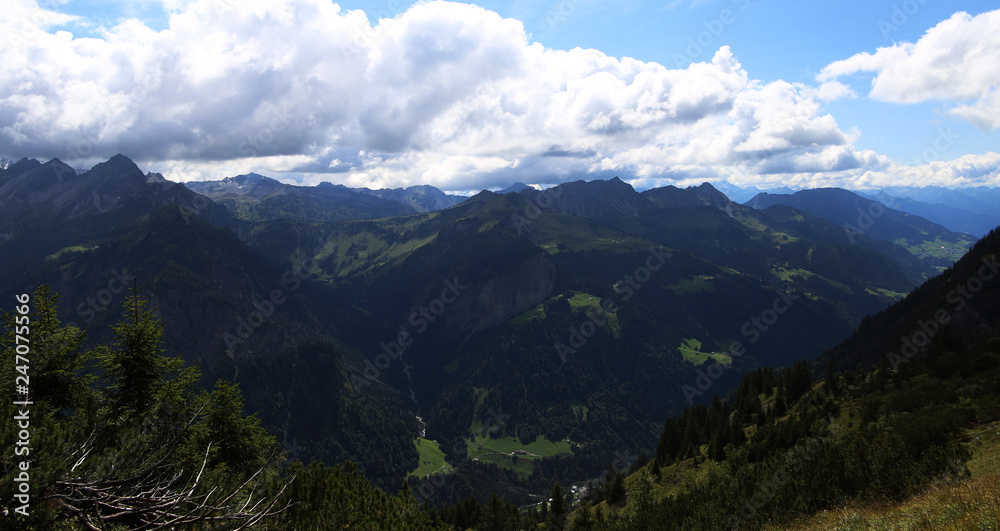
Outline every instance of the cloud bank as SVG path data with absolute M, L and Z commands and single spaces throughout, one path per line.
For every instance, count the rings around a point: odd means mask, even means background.
M 15 0 L 22 16 L 0 19 L 0 32 L 7 41 L 0 49 L 0 153 L 62 159 L 81 168 L 120 151 L 175 180 L 215 178 L 253 171 L 269 174 L 284 172 L 310 184 L 325 180 L 356 186 L 385 187 L 431 184 L 450 191 L 506 186 L 515 181 L 550 184 L 569 179 L 622 175 L 639 187 L 723 179 L 738 183 L 777 183 L 806 186 L 877 182 L 885 175 L 943 179 L 949 172 L 927 166 L 910 171 L 875 153 L 854 148 L 859 132 L 843 131 L 823 107 L 827 101 L 853 94 L 835 78 L 859 71 L 879 71 L 871 97 L 892 99 L 949 98 L 969 101 L 951 109 L 955 115 L 995 129 L 998 124 L 996 70 L 981 75 L 975 95 L 964 87 L 934 86 L 932 73 L 925 73 L 917 94 L 898 88 L 912 82 L 914 66 L 898 70 L 895 62 L 933 63 L 922 50 L 935 50 L 946 42 L 972 44 L 952 33 L 997 23 L 956 16 L 928 32 L 922 41 L 856 56 L 824 68 L 817 85 L 753 80 L 726 45 L 709 61 L 674 70 L 655 63 L 608 56 L 598 50 L 552 50 L 530 41 L 521 22 L 472 5 L 439 1 L 418 4 L 394 18 L 370 22 L 362 11 L 346 11 L 324 0 L 198 0 L 171 7 L 168 29 L 156 32 L 133 18 L 104 31 L 102 38 L 78 38 L 55 28 L 74 23 L 71 18 L 40 9 L 28 0 Z M 975 182 L 996 185 L 999 160 L 989 154 L 945 166 L 988 168 Z M 996 63 L 996 36 L 978 55 L 955 44 L 949 53 L 970 55 L 967 74 L 988 59 Z M 925 44 L 932 32 L 945 34 Z
M 929 30 L 915 43 L 906 42 L 879 49 L 873 54 L 865 52 L 831 64 L 822 70 L 817 79 L 828 82 L 839 77 L 865 72 L 876 72 L 869 96 L 882 101 L 906 104 L 929 101 L 960 102 L 947 108 L 947 112 L 969 122 L 987 132 L 1000 127 L 1000 15 L 1000 10 L 973 16 L 961 11 Z

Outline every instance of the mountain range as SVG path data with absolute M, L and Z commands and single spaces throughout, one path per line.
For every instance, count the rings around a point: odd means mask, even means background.
M 888 200 L 884 203 L 872 200 L 843 189 L 828 188 L 801 191 L 791 194 L 778 194 L 760 193 L 745 204 L 762 210 L 774 205 L 784 205 L 806 211 L 843 227 L 851 240 L 862 234 L 879 241 L 890 242 L 904 247 L 919 257 L 943 269 L 962 256 L 976 238 L 967 234 L 957 233 L 921 217 L 893 208 L 896 203 Z
M 742 205 L 709 184 L 683 189 L 670 186 L 638 192 L 622 180 L 568 182 L 543 191 L 523 185 L 462 199 L 429 187 L 374 191 L 333 185 L 293 186 L 256 174 L 182 185 L 143 171 L 119 154 L 81 174 L 56 159 L 45 163 L 24 159 L 0 169 L 0 285 L 8 295 L 46 282 L 63 295 L 63 317 L 88 330 L 91 343 L 109 339 L 108 325 L 119 319 L 124 284 L 139 286 L 165 324 L 167 350 L 202 368 L 206 386 L 220 376 L 240 383 L 250 412 L 258 412 L 267 429 L 308 457 L 333 463 L 351 458 L 379 485 L 395 487 L 409 474 L 421 476 L 428 446 L 443 458 L 438 473 L 471 456 L 478 446 L 546 448 L 531 459 L 503 460 L 477 470 L 487 479 L 469 489 L 503 489 L 512 500 L 528 501 L 555 479 L 570 482 L 596 476 L 616 450 L 654 448 L 665 418 L 732 388 L 752 368 L 814 358 L 847 338 L 856 327 L 949 267 L 976 239 L 848 191 L 831 189 L 759 195 Z M 441 473 L 442 481 L 465 485 L 468 476 Z
M 432 186 L 413 186 L 408 188 L 371 190 L 366 188 L 354 189 L 328 183 L 322 183 L 313 187 L 307 187 L 285 184 L 271 178 L 252 173 L 216 181 L 191 182 L 186 184 L 188 188 L 228 208 L 234 215 L 247 222 L 269 221 L 286 217 L 304 221 L 328 222 L 350 219 L 361 219 L 398 216 L 443 209 L 464 201 L 463 197 L 447 195 Z

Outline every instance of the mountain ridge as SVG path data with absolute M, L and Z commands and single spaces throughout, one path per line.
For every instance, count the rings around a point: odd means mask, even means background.
M 441 442 L 445 458 L 457 464 L 475 437 L 574 443 L 543 459 L 476 471 L 484 475 L 515 473 L 504 488 L 521 497 L 558 477 L 572 482 L 596 474 L 612 447 L 654 445 L 658 421 L 696 398 L 681 391 L 710 366 L 722 371 L 718 390 L 733 385 L 743 373 L 760 364 L 782 364 L 832 348 L 869 314 L 879 311 L 921 282 L 931 269 L 902 247 L 859 235 L 853 245 L 840 225 L 782 204 L 761 211 L 732 202 L 711 185 L 638 191 L 622 180 L 567 183 L 542 191 L 527 187 L 507 195 L 485 191 L 452 206 L 425 212 L 328 183 L 304 190 L 253 174 L 217 182 L 228 199 L 260 196 L 286 202 L 241 219 L 209 197 L 140 169 L 123 157 L 115 157 L 87 172 L 59 177 L 57 161 L 28 170 L 48 178 L 33 182 L 23 176 L 0 174 L 0 190 L 33 195 L 45 220 L 29 238 L 9 211 L 0 215 L 13 236 L 0 242 L 4 257 L 19 256 L 20 266 L 0 267 L 5 288 L 27 281 L 51 283 L 67 293 L 67 315 L 76 321 L 95 312 L 93 323 L 104 324 L 120 301 L 108 287 L 135 275 L 169 326 L 168 345 L 213 374 L 236 379 L 246 390 L 248 407 L 281 436 L 307 442 L 310 456 L 327 461 L 355 457 L 379 485 L 394 485 L 416 466 L 416 434 Z M 364 205 L 391 205 L 406 215 L 345 219 L 322 200 L 344 198 Z M 783 296 L 795 311 L 761 314 Z M 365 447 L 367 437 L 386 437 L 385 449 Z M 501 412 L 517 414 L 499 426 L 490 420 Z M 356 406 L 366 412 L 358 420 L 345 413 Z M 94 210 L 94 192 L 110 208 Z M 324 419 L 320 426 L 310 425 L 309 415 Z
M 806 211 L 843 227 L 851 241 L 861 235 L 892 243 L 900 244 L 939 268 L 944 268 L 962 256 L 966 250 L 976 239 L 971 235 L 956 233 L 926 219 L 903 212 L 850 191 L 838 188 L 822 188 L 810 190 L 803 190 L 790 195 L 762 193 L 747 202 L 747 206 L 763 210 L 779 204 Z

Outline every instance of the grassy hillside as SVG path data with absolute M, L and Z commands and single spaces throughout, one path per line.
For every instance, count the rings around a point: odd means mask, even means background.
M 448 473 L 454 469 L 445 461 L 445 456 L 437 442 L 423 438 L 418 438 L 413 442 L 419 454 L 419 464 L 417 468 L 408 475 L 423 478 L 433 474 Z
M 969 429 L 965 433 L 973 457 L 966 463 L 972 477 L 960 481 L 934 483 L 916 495 L 896 504 L 874 503 L 851 504 L 813 515 L 782 526 L 767 527 L 767 529 L 848 531 L 874 529 L 914 530 L 921 529 L 992 529 L 1000 520 L 1000 421 Z
M 1000 517 L 1000 337 L 970 349 L 940 339 L 926 355 L 899 366 L 828 374 L 822 381 L 812 381 L 805 363 L 781 370 L 762 369 L 747 376 L 728 402 L 717 400 L 709 407 L 688 408 L 680 417 L 668 419 L 652 461 L 639 460 L 627 473 L 611 468 L 603 480 L 593 483 L 583 506 L 574 512 L 569 522 L 594 522 L 592 529 L 743 529 L 989 529 Z M 963 357 L 966 365 L 940 364 L 943 355 Z
M 542 436 L 529 443 L 522 443 L 517 437 L 489 438 L 482 438 L 467 441 L 468 454 L 474 463 L 491 464 L 515 471 L 523 480 L 531 475 L 536 461 L 559 454 L 572 454 L 571 445 L 566 441 L 553 442 Z

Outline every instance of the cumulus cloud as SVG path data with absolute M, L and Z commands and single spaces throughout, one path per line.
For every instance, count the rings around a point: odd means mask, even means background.
M 132 18 L 104 31 L 102 38 L 82 38 L 49 29 L 68 22 L 53 15 L 28 35 L 8 18 L 0 19 L 0 35 L 18 35 L 0 50 L 0 154 L 60 158 L 81 168 L 120 152 L 176 180 L 215 178 L 253 171 L 292 178 L 307 184 L 327 180 L 354 186 L 391 187 L 428 183 L 452 191 L 505 186 L 517 180 L 549 185 L 562 180 L 623 174 L 638 184 L 706 177 L 791 179 L 799 181 L 852 178 L 889 167 L 886 159 L 854 147 L 858 132 L 842 131 L 823 103 L 854 94 L 834 78 L 852 70 L 835 65 L 820 85 L 753 80 L 726 45 L 709 60 L 679 69 L 584 49 L 554 50 L 530 41 L 521 23 L 473 5 L 439 1 L 420 3 L 397 15 L 371 22 L 362 11 L 346 11 L 326 0 L 195 0 L 169 2 L 169 27 L 157 31 Z M 16 0 L 25 17 L 46 18 L 33 1 Z
M 973 16 L 961 11 L 930 29 L 915 43 L 906 42 L 879 49 L 874 53 L 861 53 L 829 65 L 823 69 L 817 77 L 818 81 L 827 81 L 861 72 L 875 72 L 869 96 L 879 100 L 905 104 L 929 101 L 941 101 L 946 103 L 948 112 L 988 132 L 1000 127 L 1000 51 L 1000 10 Z
M 720 167 L 694 166 L 675 166 L 668 175 L 634 179 L 629 182 L 638 189 L 646 189 L 670 184 L 682 187 L 724 181 L 740 186 L 755 186 L 762 189 L 785 187 L 800 189 L 835 187 L 857 190 L 876 189 L 898 186 L 941 186 L 950 188 L 980 186 L 1000 187 L 1000 154 L 990 152 L 983 154 L 968 154 L 953 160 L 913 164 L 899 164 L 870 151 L 860 153 L 863 162 L 860 168 L 844 171 L 810 171 L 769 174 L 756 173 L 740 166 Z
M 969 154 L 950 161 L 933 161 L 926 164 L 908 166 L 902 165 L 894 165 L 883 170 L 874 170 L 865 172 L 851 181 L 852 187 L 857 189 L 890 187 L 895 186 L 924 186 L 933 185 L 953 187 L 980 186 L 1000 187 L 1000 154 L 990 152 L 982 155 Z

